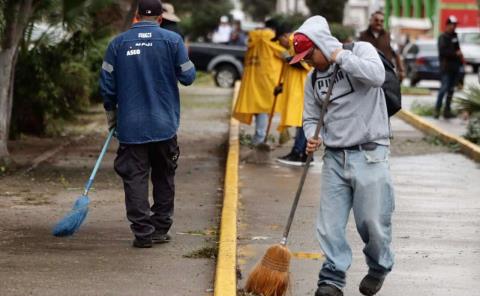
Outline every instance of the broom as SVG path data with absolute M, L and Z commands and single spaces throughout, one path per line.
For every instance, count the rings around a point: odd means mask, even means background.
M 115 131 L 114 127 L 109 133 L 101 152 L 97 160 L 94 168 L 89 179 L 86 183 L 84 193 L 79 197 L 78 197 L 73 206 L 71 211 L 64 216 L 54 227 L 52 231 L 52 235 L 59 237 L 70 236 L 74 234 L 80 227 L 82 223 L 85 219 L 87 215 L 88 211 L 88 206 L 90 202 L 88 195 L 88 193 L 93 184 L 94 179 L 103 158 L 106 153 L 112 137 Z
M 285 295 L 288 289 L 290 280 L 289 273 L 289 266 L 291 257 L 291 253 L 286 246 L 290 229 L 303 187 L 310 164 L 314 154 L 309 152 L 300 181 L 283 235 L 282 239 L 280 243 L 269 247 L 261 261 L 260 260 L 250 274 L 245 287 L 245 291 L 259 295 L 266 296 L 281 296 Z M 331 77 L 326 96 L 323 101 L 319 120 L 313 137 L 317 140 L 323 123 L 325 112 L 331 96 L 333 85 L 339 69 L 339 65 L 335 65 L 334 71 Z M 314 88 L 314 95 L 316 100 L 318 95 Z

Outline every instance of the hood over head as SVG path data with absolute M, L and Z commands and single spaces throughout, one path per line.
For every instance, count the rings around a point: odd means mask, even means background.
M 330 31 L 329 26 L 325 18 L 321 16 L 313 16 L 306 20 L 295 33 L 300 33 L 306 35 L 322 52 L 327 59 L 327 60 L 331 61 L 331 56 L 334 51 L 339 48 L 342 48 L 342 43 L 339 42 L 338 39 L 333 36 Z

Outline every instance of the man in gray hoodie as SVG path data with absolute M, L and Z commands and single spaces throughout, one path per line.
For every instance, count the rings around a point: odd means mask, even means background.
M 318 15 L 310 18 L 294 33 L 294 46 L 297 54 L 291 63 L 304 60 L 317 69 L 308 76 L 305 86 L 303 125 L 308 142 L 307 153 L 315 152 L 323 142 L 325 148 L 321 181 L 321 197 L 319 213 L 316 225 L 318 238 L 326 259 L 320 272 L 316 296 L 341 296 L 346 282 L 346 273 L 352 262 L 352 252 L 346 239 L 345 231 L 350 211 L 353 209 L 357 229 L 365 245 L 363 250 L 369 270 L 360 284 L 360 292 L 364 295 L 375 295 L 380 289 L 386 276 L 392 269 L 394 258 L 390 245 L 391 241 L 391 218 L 394 208 L 394 192 L 389 170 L 388 158 L 389 154 L 389 125 L 385 97 L 381 87 L 385 78 L 385 70 L 376 50 L 370 43 L 356 41 L 352 51 L 343 49 L 341 43 L 332 36 L 325 18 Z M 340 66 L 325 116 L 320 139 L 314 139 L 313 135 L 320 116 L 321 108 L 335 64 Z

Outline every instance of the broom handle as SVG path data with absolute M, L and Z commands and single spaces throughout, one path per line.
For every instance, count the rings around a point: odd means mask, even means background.
M 272 120 L 274 115 L 276 105 L 278 96 L 280 94 L 276 94 L 274 97 L 273 105 L 269 115 L 269 119 L 268 123 L 265 137 L 264 141 L 265 145 L 268 141 L 268 137 L 271 127 Z M 286 66 L 287 67 L 285 63 L 283 63 L 282 66 L 280 75 L 278 81 L 277 86 L 280 86 L 282 82 L 285 70 Z
M 109 145 L 111 141 L 113 135 L 115 131 L 115 128 L 112 128 L 109 133 L 107 138 L 104 144 L 101 152 L 97 160 L 89 179 L 85 185 L 85 189 L 83 194 L 85 197 L 88 193 L 93 184 L 94 180 L 94 179 L 99 168 L 103 158 L 107 151 Z
M 308 153 L 308 154 L 304 169 L 300 181 L 289 216 L 283 235 L 281 242 L 281 244 L 285 246 L 287 244 L 287 240 L 293 220 L 303 188 L 306 178 L 311 161 L 313 157 L 313 153 Z M 319 121 L 318 121 L 314 135 L 314 139 L 318 139 L 319 134 L 323 124 L 325 114 L 331 95 L 333 88 L 334 81 L 337 75 L 339 68 L 338 64 L 335 64 L 334 70 L 329 82 L 329 85 L 326 96 L 322 104 Z M 318 95 L 314 87 L 313 91 L 315 99 L 317 99 L 316 96 Z M 313 76 L 312 79 L 316 79 Z

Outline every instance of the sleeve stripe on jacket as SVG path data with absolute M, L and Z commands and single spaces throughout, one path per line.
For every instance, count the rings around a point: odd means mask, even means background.
M 181 65 L 180 65 L 182 73 L 183 72 L 185 72 L 193 68 L 194 68 L 194 66 L 193 62 L 189 61 L 185 63 Z
M 114 69 L 112 65 L 105 61 L 103 61 L 102 65 L 102 69 L 106 71 L 111 74 L 112 73 Z

